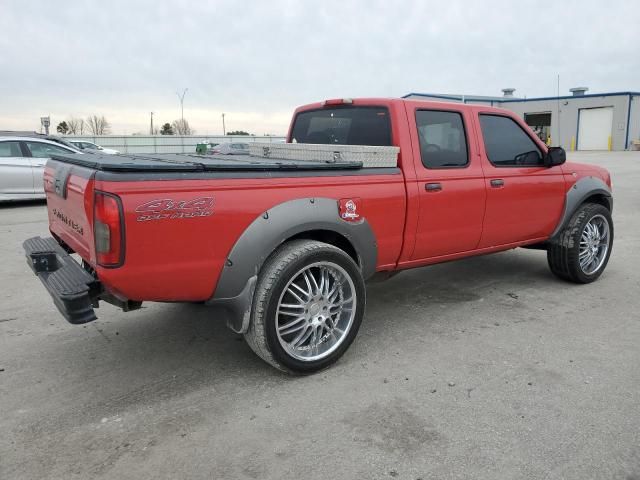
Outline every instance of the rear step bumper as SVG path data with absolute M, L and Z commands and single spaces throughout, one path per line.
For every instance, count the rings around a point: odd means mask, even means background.
M 73 324 L 82 324 L 95 320 L 94 307 L 98 307 L 98 297 L 101 292 L 100 283 L 60 246 L 54 238 L 33 237 L 23 243 L 28 264 L 44 285 L 52 297 L 57 308 L 67 321 Z

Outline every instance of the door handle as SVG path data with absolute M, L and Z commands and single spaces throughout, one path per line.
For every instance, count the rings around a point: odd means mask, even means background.
M 494 188 L 499 188 L 504 186 L 504 180 L 502 179 L 492 179 L 490 182 L 491 186 Z
M 437 192 L 442 190 L 442 186 L 441 183 L 429 183 L 425 184 L 425 190 L 428 192 Z

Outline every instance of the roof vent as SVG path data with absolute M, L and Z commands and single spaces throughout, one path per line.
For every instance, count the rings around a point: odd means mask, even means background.
M 583 96 L 588 89 L 588 87 L 575 87 L 570 89 L 570 92 L 572 92 L 573 96 Z
M 516 89 L 514 88 L 504 88 L 503 90 L 502 88 L 503 96 L 509 98 L 513 98 L 514 96 L 513 94 Z

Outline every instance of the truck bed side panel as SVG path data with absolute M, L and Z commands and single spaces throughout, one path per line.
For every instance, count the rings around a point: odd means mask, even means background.
M 362 214 L 370 224 L 377 239 L 378 255 L 377 270 L 394 267 L 401 249 L 405 216 L 405 196 L 404 179 L 399 171 L 394 175 L 302 176 L 291 178 L 250 178 L 165 181 L 96 181 L 96 188 L 121 196 L 125 213 L 126 253 L 124 267 L 112 269 L 97 268 L 101 281 L 108 287 L 118 286 L 116 293 L 133 300 L 201 301 L 211 297 L 225 261 L 235 242 L 254 219 L 278 204 L 298 198 L 324 197 L 337 200 L 345 198 L 360 198 Z

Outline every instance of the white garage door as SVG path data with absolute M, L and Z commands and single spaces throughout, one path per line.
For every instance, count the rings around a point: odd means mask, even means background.
M 579 115 L 578 150 L 608 150 L 609 146 L 609 138 L 612 134 L 613 107 L 604 107 L 602 108 L 580 109 Z

